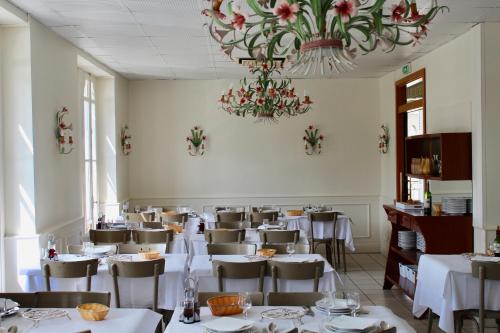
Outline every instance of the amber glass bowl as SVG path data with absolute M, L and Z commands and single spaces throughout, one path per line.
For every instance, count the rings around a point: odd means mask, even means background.
M 207 301 L 208 306 L 214 316 L 228 316 L 240 314 L 244 311 L 239 304 L 239 295 L 225 295 L 223 296 L 218 296 L 210 298 Z
M 143 259 L 148 260 L 152 260 L 159 259 L 160 257 L 160 252 L 158 251 L 146 251 L 142 252 L 138 252 L 139 256 Z
M 109 307 L 108 306 L 97 303 L 86 303 L 77 306 L 77 309 L 83 319 L 90 321 L 100 321 L 104 320 L 106 316 L 107 316 L 109 311 Z
M 288 216 L 302 216 L 304 213 L 304 211 L 302 210 L 288 210 L 287 213 Z
M 257 255 L 262 256 L 260 257 L 265 257 L 269 258 L 273 257 L 276 253 L 276 249 L 271 249 L 267 248 L 269 249 L 261 249 L 257 250 Z

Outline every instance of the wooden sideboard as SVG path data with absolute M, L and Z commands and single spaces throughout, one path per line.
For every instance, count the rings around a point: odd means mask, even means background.
M 404 250 L 398 247 L 398 231 L 406 231 L 410 230 L 421 233 L 425 239 L 426 247 L 426 254 L 455 254 L 473 252 L 473 238 L 472 215 L 456 216 L 449 215 L 435 216 L 427 216 L 418 211 L 404 211 L 390 205 L 383 205 L 392 227 L 389 250 L 387 260 L 384 283 L 383 289 L 391 289 L 394 285 L 400 288 L 412 299 L 414 295 L 415 285 L 407 280 L 400 278 L 399 269 L 399 262 L 408 265 L 417 265 L 419 256 L 422 252 L 415 250 Z

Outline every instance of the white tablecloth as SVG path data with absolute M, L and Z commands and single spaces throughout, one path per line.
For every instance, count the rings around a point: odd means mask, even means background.
M 130 333 L 142 332 L 147 333 L 153 333 L 162 317 L 161 315 L 147 309 L 123 309 L 111 308 L 105 320 L 101 321 L 87 321 L 82 318 L 76 309 L 65 309 L 70 316 L 71 320 L 66 317 L 41 321 L 37 328 L 32 328 L 33 322 L 18 316 L 11 317 L 5 319 L 2 325 L 8 327 L 17 324 L 19 333 L 29 332 L 32 333 L 65 333 L 80 332 L 85 330 L 89 330 L 93 333 L 107 333 L 111 332 Z
M 218 291 L 218 286 L 217 277 L 213 275 L 212 264 L 208 255 L 200 255 L 193 257 L 190 267 L 190 273 L 199 278 L 199 291 L 204 291 L 209 292 Z M 291 257 L 284 255 L 276 255 L 272 260 L 301 261 L 306 261 L 323 260 L 325 263 L 323 276 L 319 282 L 319 291 L 335 291 L 335 279 L 336 273 L 329 263 L 320 254 L 296 254 Z M 224 279 L 224 291 L 258 291 L 258 279 Z M 279 291 L 284 292 L 313 292 L 313 280 L 279 280 Z M 250 262 L 244 255 L 214 255 L 211 260 L 217 260 L 233 262 Z M 272 292 L 272 280 L 270 276 L 266 276 L 264 282 L 264 293 Z
M 201 322 L 190 324 L 184 324 L 177 320 L 182 311 L 181 307 L 176 309 L 171 320 L 164 333 L 200 333 L 204 332 L 202 324 L 217 318 L 211 315 L 210 310 L 206 307 L 202 307 L 200 312 Z M 364 306 L 363 309 L 368 311 L 368 315 L 363 315 L 360 317 L 381 319 L 390 325 L 396 327 L 398 333 L 415 333 L 415 330 L 403 319 L 395 315 L 392 311 L 385 307 L 381 306 Z M 274 308 L 272 307 L 251 307 L 248 313 L 248 319 L 255 321 L 255 326 L 260 329 L 259 332 L 267 332 L 267 330 L 263 330 L 271 321 L 266 319 L 261 321 L 260 315 L 262 311 Z M 318 332 L 322 323 L 327 318 L 322 314 L 315 311 L 315 317 L 305 316 L 302 320 L 304 324 L 300 328 L 308 329 Z M 291 320 L 272 320 L 278 327 L 278 332 L 283 332 L 294 327 Z M 232 316 L 243 319 L 243 315 Z M 286 307 L 292 309 L 295 307 Z
M 166 309 L 174 309 L 184 297 L 183 292 L 183 287 L 185 272 L 187 268 L 187 254 L 166 254 L 164 256 L 166 261 L 165 266 L 165 273 L 160 276 L 159 293 L 159 307 Z M 122 307 L 129 307 L 136 308 L 152 306 L 153 294 L 153 278 L 125 278 L 119 277 L 120 299 Z M 98 268 L 98 274 L 92 278 L 92 291 L 110 291 L 112 295 L 111 300 L 111 305 L 115 306 L 113 282 L 109 273 L 107 264 L 100 264 Z M 32 267 L 21 272 L 25 281 L 23 289 L 25 292 L 44 291 L 45 289 L 44 281 L 40 267 Z M 51 289 L 54 291 L 85 291 L 86 287 L 86 278 L 70 278 L 66 279 L 56 278 L 51 278 Z M 60 260 L 77 260 L 88 259 L 85 257 L 78 257 L 74 255 L 61 255 Z M 137 255 L 132 255 L 133 260 L 140 260 Z
M 207 255 L 207 244 L 204 234 L 195 234 L 190 236 L 189 245 L 189 252 L 190 256 L 201 255 Z M 259 231 L 255 229 L 246 229 L 245 234 L 245 239 L 244 243 L 251 244 L 257 244 L 257 247 L 260 248 L 261 244 L 259 233 Z M 308 244 L 308 241 L 303 231 L 300 232 L 299 244 Z
M 479 280 L 472 277 L 471 261 L 462 255 L 425 255 L 420 258 L 418 269 L 417 286 L 413 306 L 413 314 L 418 317 L 423 315 L 427 308 L 431 308 L 434 313 L 440 316 L 439 323 L 439 327 L 446 332 L 453 333 L 454 329 L 453 311 L 457 310 L 474 309 L 479 309 Z M 487 309 L 494 310 L 500 310 L 500 281 L 487 281 L 485 286 L 486 302 Z
M 355 250 L 351 225 L 351 219 L 345 215 L 340 215 L 337 217 L 336 232 L 336 239 L 345 240 L 345 246 L 350 250 L 354 252 Z M 310 223 L 308 216 L 286 216 L 278 218 L 287 222 L 287 228 L 290 230 L 302 229 L 309 238 L 311 236 Z M 320 239 L 331 237 L 333 234 L 333 223 L 331 223 L 318 221 L 314 223 L 314 228 L 315 238 Z

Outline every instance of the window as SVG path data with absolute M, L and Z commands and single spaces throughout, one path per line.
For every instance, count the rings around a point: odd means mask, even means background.
M 86 75 L 83 94 L 83 105 L 84 127 L 83 131 L 84 135 L 84 155 L 85 189 L 85 218 L 87 230 L 93 227 L 97 219 L 98 209 L 97 163 L 96 138 L 96 111 L 95 88 L 95 82 L 92 76 Z
M 406 201 L 410 199 L 423 201 L 424 191 L 424 180 L 419 178 L 412 177 L 410 172 L 405 167 L 405 141 L 407 137 L 416 136 L 426 134 L 425 93 L 425 70 L 421 70 L 397 82 L 396 83 L 396 117 L 397 131 L 396 135 L 397 139 L 397 185 L 398 183 L 397 199 L 401 201 Z

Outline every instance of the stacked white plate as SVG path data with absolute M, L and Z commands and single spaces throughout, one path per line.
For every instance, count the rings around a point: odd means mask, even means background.
M 316 310 L 326 314 L 335 316 L 346 315 L 350 315 L 351 309 L 347 307 L 347 301 L 344 299 L 335 299 L 334 303 L 331 299 L 324 299 L 320 300 L 315 303 L 316 307 Z
M 445 197 L 442 201 L 442 211 L 445 213 L 452 215 L 462 215 L 467 213 L 467 199 L 469 198 L 461 197 Z
M 423 252 L 426 252 L 426 246 L 425 239 L 421 233 L 416 233 L 416 245 L 417 249 Z
M 398 246 L 403 249 L 414 249 L 416 246 L 416 233 L 413 231 L 399 231 L 398 234 Z
M 325 332 L 344 333 L 373 333 L 379 331 L 379 327 L 378 327 L 380 320 L 371 318 L 350 317 L 346 316 L 341 316 L 325 323 L 323 327 Z
M 221 317 L 219 318 L 202 324 L 202 325 L 207 333 L 247 333 L 254 332 L 254 322 L 230 317 Z

